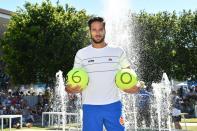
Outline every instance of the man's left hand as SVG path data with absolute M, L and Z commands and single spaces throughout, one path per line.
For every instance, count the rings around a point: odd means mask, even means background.
M 135 85 L 135 86 L 128 89 L 123 90 L 124 92 L 132 94 L 137 93 L 139 92 L 140 88 L 139 86 Z

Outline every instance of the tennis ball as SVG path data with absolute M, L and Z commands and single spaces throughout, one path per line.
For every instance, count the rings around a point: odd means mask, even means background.
M 115 78 L 115 82 L 118 88 L 120 88 L 122 90 L 129 89 L 137 84 L 138 80 L 136 73 L 132 70 L 130 69 L 123 69 L 119 70 L 116 74 Z
M 87 72 L 82 68 L 74 68 L 68 72 L 67 77 L 67 84 L 69 84 L 72 86 L 70 87 L 75 86 L 79 85 L 83 90 L 87 87 L 89 80 L 89 78 Z

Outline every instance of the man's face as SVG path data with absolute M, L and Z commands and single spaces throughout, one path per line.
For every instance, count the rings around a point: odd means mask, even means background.
M 91 38 L 95 44 L 99 44 L 104 41 L 105 37 L 105 30 L 104 26 L 102 22 L 96 22 L 98 21 L 94 22 L 91 24 L 91 27 L 90 32 Z

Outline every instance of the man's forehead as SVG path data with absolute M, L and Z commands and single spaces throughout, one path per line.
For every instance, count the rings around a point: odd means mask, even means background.
M 98 26 L 103 26 L 104 23 L 96 21 L 97 22 L 93 22 L 91 25 L 91 27 Z

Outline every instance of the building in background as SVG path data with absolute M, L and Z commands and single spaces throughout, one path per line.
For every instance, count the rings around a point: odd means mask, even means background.
M 4 9 L 0 8 L 0 41 L 2 37 L 4 32 L 6 31 L 7 25 L 11 17 L 12 12 Z M 7 82 L 9 82 L 9 78 L 4 72 L 4 68 L 5 64 L 1 61 L 0 62 L 0 90 L 5 89 L 6 89 L 9 83 Z M 0 49 L 0 55 L 2 55 L 2 51 Z
M 13 12 L 0 8 L 0 38 L 2 38 L 2 36 L 6 29 L 6 27 L 8 23 L 10 18 L 11 18 L 11 13 Z

